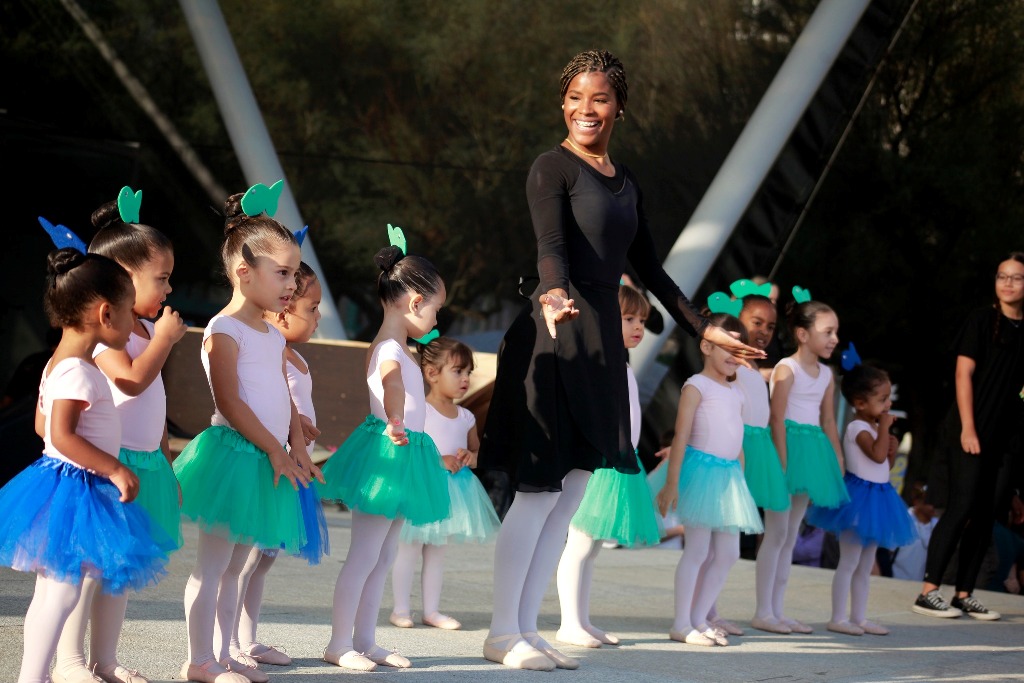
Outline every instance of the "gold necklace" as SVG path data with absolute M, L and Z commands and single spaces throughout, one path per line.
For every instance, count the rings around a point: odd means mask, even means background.
M 598 159 L 604 158 L 607 156 L 607 152 L 604 154 L 594 154 L 587 152 L 576 145 L 572 141 L 568 136 L 565 140 L 574 150 L 583 155 L 587 157 Z

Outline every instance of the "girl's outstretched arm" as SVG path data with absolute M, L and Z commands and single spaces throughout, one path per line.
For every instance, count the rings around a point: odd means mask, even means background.
M 794 380 L 794 375 L 791 369 L 785 365 L 779 363 L 773 371 L 773 380 L 771 385 L 769 422 L 772 440 L 778 454 L 783 472 L 787 469 L 788 456 L 786 437 L 785 416 L 788 400 L 788 396 L 792 388 Z
M 155 322 L 152 338 L 143 353 L 133 360 L 125 350 L 106 349 L 95 358 L 96 364 L 121 392 L 129 396 L 137 396 L 150 386 L 160 373 L 174 344 L 182 338 L 188 329 L 177 313 L 165 306 L 162 316 Z
M 822 429 L 828 438 L 835 452 L 841 472 L 845 472 L 845 461 L 838 434 L 834 408 L 834 378 L 831 374 L 831 370 L 822 367 L 822 371 L 828 371 L 830 374 L 830 380 L 821 404 L 820 421 Z
M 981 454 L 981 445 L 976 430 L 973 406 L 973 376 L 976 366 L 975 359 L 965 356 L 958 356 L 955 371 L 955 387 L 956 401 L 962 427 L 960 440 L 962 448 L 965 452 L 975 455 Z
M 698 389 L 691 385 L 687 385 L 682 388 L 678 409 L 674 435 L 668 458 L 666 479 L 666 483 L 656 497 L 656 504 L 660 513 L 664 517 L 671 511 L 675 510 L 677 505 L 679 492 L 679 477 L 684 454 L 692 428 L 693 418 L 701 400 L 701 395 Z
M 125 503 L 133 501 L 139 492 L 139 478 L 115 457 L 101 450 L 76 432 L 81 413 L 90 405 L 86 401 L 69 399 L 57 399 L 53 401 L 50 413 L 50 441 L 58 451 L 77 464 L 102 476 L 108 477 L 121 493 L 120 500 Z
M 258 448 L 267 453 L 275 472 L 274 484 L 278 486 L 281 476 L 285 477 L 297 490 L 299 481 L 306 486 L 309 481 L 294 460 L 263 424 L 248 405 L 239 396 L 237 371 L 238 345 L 229 335 L 214 332 L 204 343 L 209 357 L 210 379 L 216 407 L 233 428 Z
M 405 391 L 399 362 L 395 360 L 384 360 L 379 367 L 383 389 L 383 405 L 388 422 L 385 433 L 395 445 L 403 446 L 409 443 L 404 424 L 405 396 Z

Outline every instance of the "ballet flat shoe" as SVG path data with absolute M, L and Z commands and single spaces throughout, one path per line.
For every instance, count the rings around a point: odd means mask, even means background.
M 601 648 L 602 642 L 600 639 L 584 631 L 580 632 L 571 632 L 560 629 L 555 633 L 555 639 L 559 642 L 580 647 L 589 648 Z
M 118 664 L 110 671 L 106 672 L 95 669 L 95 676 L 106 683 L 150 683 L 149 679 L 137 671 Z
M 243 653 L 240 653 L 234 657 L 229 657 L 221 661 L 220 664 L 230 671 L 242 674 L 247 679 L 252 683 L 268 683 L 270 679 L 269 675 L 259 669 L 256 664 L 255 660 Z
M 710 626 L 720 629 L 728 635 L 735 636 L 743 636 L 744 632 L 743 630 L 728 620 L 722 618 L 718 618 L 710 622 Z
M 684 634 L 680 631 L 670 630 L 669 635 L 672 640 L 686 644 L 707 647 L 712 647 L 716 646 L 715 640 L 701 633 L 695 629 L 691 629 L 688 633 Z
M 400 614 L 393 612 L 389 617 L 390 623 L 399 628 L 413 628 L 415 625 L 409 614 Z
M 373 650 L 364 653 L 367 658 L 378 665 L 404 669 L 413 667 L 411 661 L 407 658 L 397 653 L 375 645 Z
M 869 620 L 865 620 L 857 625 L 863 630 L 865 634 L 882 636 L 887 635 L 890 633 L 889 629 Z
M 602 631 L 599 629 L 595 629 L 599 631 L 599 634 L 590 633 L 593 635 L 604 644 L 615 645 L 619 645 L 621 641 L 619 637 L 613 634 Z
M 702 634 L 714 640 L 716 645 L 725 647 L 729 645 L 727 634 L 724 630 L 718 627 L 709 627 L 702 631 Z
M 254 643 L 244 653 L 258 663 L 279 666 L 286 666 L 292 663 L 291 657 L 281 648 L 277 646 Z M 253 653 L 253 649 L 258 646 L 266 648 L 258 653 Z
M 556 667 L 555 663 L 543 653 L 535 649 L 531 652 L 516 652 L 511 649 L 521 638 L 519 634 L 499 636 L 486 639 L 483 646 L 483 655 L 486 660 L 501 664 L 509 668 L 540 671 L 553 671 Z M 507 648 L 498 647 L 496 643 L 506 643 Z
M 809 634 L 813 633 L 813 628 L 795 619 L 786 618 L 780 621 L 790 628 L 793 633 L 802 634 Z
M 461 622 L 447 615 L 442 614 L 438 612 L 431 615 L 424 615 L 421 620 L 424 625 L 447 630 L 460 630 L 462 626 Z
M 571 670 L 579 669 L 580 664 L 579 660 L 567 656 L 544 642 L 536 632 L 528 632 L 522 634 L 523 638 L 532 646 L 541 652 L 555 663 L 556 668 Z
M 250 683 L 248 678 L 239 673 L 226 670 L 219 672 L 210 669 L 224 669 L 216 660 L 211 660 L 202 665 L 197 665 L 190 662 L 185 662 L 182 667 L 180 673 L 181 678 L 198 683 Z
M 330 653 L 325 649 L 322 656 L 323 661 L 344 668 L 357 671 L 373 671 L 377 669 L 377 664 L 361 653 L 354 650 L 350 650 L 342 654 Z
M 766 618 L 754 617 L 751 621 L 751 625 L 754 629 L 767 632 L 787 635 L 792 633 L 792 629 L 786 625 L 774 618 Z
M 844 620 L 845 621 L 836 622 L 832 621 L 828 622 L 826 627 L 828 631 L 839 633 L 847 635 L 860 636 L 866 632 L 863 629 L 856 625 Z
M 88 668 L 81 666 L 75 668 L 70 674 L 66 674 L 54 669 L 51 675 L 51 681 L 54 683 L 103 683 L 103 679 L 99 678 L 95 673 L 95 666 Z

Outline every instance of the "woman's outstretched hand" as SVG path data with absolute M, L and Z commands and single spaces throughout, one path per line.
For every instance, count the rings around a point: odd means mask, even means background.
M 752 368 L 750 360 L 767 358 L 765 352 L 745 344 L 740 341 L 732 334 L 715 325 L 710 325 L 704 329 L 703 339 L 730 352 L 739 362 L 747 367 Z
M 557 337 L 556 325 L 575 319 L 579 315 L 580 311 L 574 307 L 574 299 L 568 298 L 565 290 L 557 289 L 541 295 L 538 300 L 542 305 L 542 314 L 549 333 L 552 339 Z

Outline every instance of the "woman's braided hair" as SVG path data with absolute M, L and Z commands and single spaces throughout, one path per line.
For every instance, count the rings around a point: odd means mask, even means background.
M 626 109 L 628 86 L 624 67 L 620 60 L 611 53 L 603 50 L 588 50 L 580 53 L 573 57 L 563 70 L 560 83 L 560 103 L 564 99 L 570 83 L 576 76 L 582 73 L 599 71 L 605 74 L 613 86 L 621 114 Z

